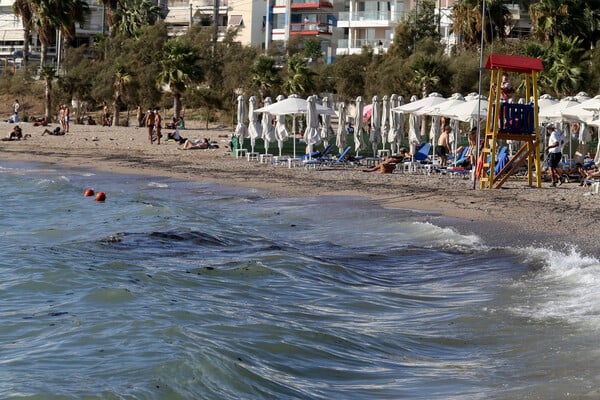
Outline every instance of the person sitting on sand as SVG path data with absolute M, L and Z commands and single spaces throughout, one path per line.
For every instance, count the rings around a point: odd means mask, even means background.
M 4 141 L 8 141 L 19 140 L 24 139 L 21 128 L 17 125 L 15 125 L 13 129 L 10 133 L 8 137 L 1 139 Z M 29 135 L 25 137 L 25 138 L 30 136 Z
M 87 125 L 96 125 L 96 122 L 94 118 L 90 115 L 88 115 L 87 120 Z
M 386 157 L 382 162 L 373 167 L 368 169 L 364 169 L 363 172 L 373 172 L 378 170 L 382 172 L 392 169 L 392 171 L 396 164 L 401 163 L 407 158 L 408 150 L 405 148 L 400 148 L 398 154 Z
M 184 138 L 180 136 L 179 131 L 178 129 L 175 129 L 175 131 L 168 133 L 168 140 L 173 140 L 177 142 L 179 142 L 179 144 L 184 144 L 187 140 L 187 138 Z
M 43 136 L 46 134 L 50 135 L 59 136 L 65 135 L 66 132 L 63 130 L 61 130 L 61 127 L 56 127 L 53 131 L 46 129 L 43 131 L 42 136 Z
M 183 147 L 179 148 L 180 150 L 201 149 L 207 149 L 210 147 L 210 143 L 208 139 L 204 138 L 199 142 L 194 141 L 186 140 Z

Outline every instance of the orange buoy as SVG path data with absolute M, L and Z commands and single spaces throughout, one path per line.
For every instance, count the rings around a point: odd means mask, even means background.
M 88 189 L 84 192 L 84 195 L 85 197 L 89 197 L 94 195 L 94 190 L 90 189 Z
M 104 202 L 106 199 L 106 194 L 103 192 L 98 192 L 96 196 L 96 201 L 100 202 Z

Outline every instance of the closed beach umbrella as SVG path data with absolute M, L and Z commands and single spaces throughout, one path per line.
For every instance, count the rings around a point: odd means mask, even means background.
M 246 109 L 245 100 L 243 95 L 239 95 L 237 99 L 238 106 L 237 107 L 237 125 L 235 131 L 235 135 L 239 141 L 239 148 L 243 148 L 243 143 L 244 139 L 248 136 L 247 128 L 245 124 L 245 121 L 247 117 Z
M 306 101 L 307 103 L 307 109 L 308 111 L 306 115 L 307 122 L 307 126 L 304 133 L 304 139 L 307 145 L 307 152 L 308 154 L 312 153 L 314 146 L 321 143 L 321 138 L 319 130 L 319 124 L 317 108 L 317 97 L 314 95 L 308 97 Z
M 326 114 L 321 117 L 323 122 L 321 128 L 321 138 L 325 146 L 328 146 L 330 138 L 330 132 L 332 132 L 331 125 L 331 114 Z M 331 109 L 331 101 L 328 97 L 324 97 L 322 102 L 324 107 Z
M 355 113 L 355 120 L 354 141 L 356 154 L 357 156 L 360 150 L 365 150 L 366 146 L 363 139 L 363 134 L 364 124 L 362 116 L 363 116 L 363 110 L 364 106 L 362 97 L 358 96 L 356 100 Z
M 256 96 L 251 96 L 249 100 L 249 122 L 248 133 L 250 137 L 251 143 L 251 151 L 254 152 L 255 143 L 256 139 L 257 139 L 262 137 L 262 129 L 261 125 L 258 121 L 256 112 L 257 106 L 258 101 Z
M 421 144 L 422 140 L 420 133 L 420 128 L 421 120 L 420 116 L 413 112 L 409 116 L 409 122 L 408 139 L 410 147 L 410 152 L 413 156 L 415 154 L 418 147 Z M 411 103 L 418 102 L 417 97 L 413 95 L 411 98 Z M 400 105 L 399 109 L 403 107 Z
M 389 112 L 390 124 L 390 131 L 388 137 L 388 141 L 391 145 L 391 150 L 393 154 L 396 154 L 400 148 L 401 142 L 404 138 L 405 133 L 404 126 L 405 122 L 405 118 L 404 113 L 393 112 L 393 109 L 400 106 L 404 104 L 404 100 L 403 96 L 399 96 L 396 94 L 392 94 L 390 98 L 390 108 Z
M 386 94 L 382 99 L 381 112 L 381 140 L 383 149 L 385 149 L 385 145 L 390 132 L 390 102 L 389 98 Z
M 336 145 L 341 153 L 345 149 L 347 145 L 347 133 L 345 124 L 346 120 L 346 106 L 343 102 L 338 105 L 338 124 L 336 141 Z
M 286 127 L 285 114 L 280 114 L 276 116 L 275 136 L 278 143 L 279 152 L 279 156 L 283 155 L 282 154 L 282 150 L 284 142 L 289 138 L 290 134 Z M 280 102 L 286 98 L 282 95 L 277 96 L 277 102 Z
M 276 140 L 275 127 L 273 126 L 271 114 L 268 112 L 262 112 L 262 136 L 264 143 L 265 150 L 265 154 L 268 154 L 268 150 L 270 143 Z M 271 105 L 272 101 L 270 97 L 266 97 L 264 101 L 265 106 Z
M 371 143 L 373 151 L 373 155 L 375 158 L 377 148 L 381 140 L 381 106 L 378 95 L 372 98 L 372 109 L 371 126 L 371 130 L 369 139 Z
M 433 150 L 433 154 L 435 154 L 435 148 L 437 145 L 437 141 L 440 135 L 441 128 L 440 123 L 441 125 L 441 116 L 437 115 L 433 115 L 432 118 L 431 126 L 429 136 L 430 134 L 430 142 L 432 145 Z

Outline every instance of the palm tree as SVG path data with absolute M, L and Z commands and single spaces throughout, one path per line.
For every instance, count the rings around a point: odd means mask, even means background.
M 13 4 L 13 12 L 21 18 L 22 24 L 24 31 L 23 40 L 24 40 L 22 49 L 23 53 L 23 63 L 27 66 L 29 59 L 29 45 L 31 38 L 31 27 L 34 15 L 34 11 L 31 2 L 28 0 L 16 0 Z
M 58 17 L 59 28 L 60 28 L 63 38 L 65 53 L 67 53 L 74 43 L 76 38 L 76 24 L 80 25 L 85 23 L 87 17 L 90 13 L 90 8 L 87 1 L 83 0 L 63 0 L 58 3 L 61 7 Z
M 431 86 L 438 84 L 440 81 L 441 66 L 439 61 L 429 56 L 422 56 L 417 59 L 413 68 L 414 76 L 414 81 L 419 87 L 423 98 L 427 97 Z
M 114 88 L 114 100 L 113 104 L 114 110 L 113 126 L 119 126 L 120 122 L 120 110 L 122 103 L 122 95 L 125 88 L 131 81 L 132 77 L 127 71 L 125 67 L 121 65 L 119 65 L 114 75 L 115 79 L 113 86 Z
M 117 9 L 113 14 L 115 16 L 113 25 L 112 27 L 117 29 L 117 31 L 122 33 L 129 37 L 139 37 L 141 28 L 148 25 L 154 25 L 162 15 L 162 9 L 158 6 L 157 6 L 155 1 L 149 0 L 133 1 L 135 0 L 121 0 L 121 8 Z
M 44 79 L 45 85 L 45 97 L 44 95 L 45 103 L 45 117 L 47 122 L 51 122 L 52 112 L 51 95 L 52 97 L 52 82 L 55 76 L 55 70 L 53 66 L 49 65 L 44 65 L 40 70 L 40 78 Z
M 34 19 L 33 23 L 37 28 L 39 39 L 41 43 L 41 58 L 40 65 L 43 67 L 46 63 L 47 54 L 49 45 L 55 41 L 56 37 L 56 27 L 58 26 L 57 17 L 55 11 L 57 6 L 54 0 L 31 0 L 32 7 L 34 11 Z
M 160 61 L 161 71 L 156 79 L 159 86 L 168 86 L 173 95 L 174 103 L 174 110 L 175 118 L 179 118 L 181 111 L 181 96 L 189 84 L 201 82 L 204 74 L 200 64 L 200 58 L 194 50 L 193 44 L 181 38 L 169 39 L 164 45 Z
M 280 78 L 278 74 L 278 71 L 275 65 L 275 59 L 264 55 L 260 55 L 252 67 L 251 71 L 252 73 L 252 86 L 258 89 L 262 98 L 272 95 L 271 91 L 280 83 Z
M 548 73 L 553 81 L 555 93 L 564 96 L 578 92 L 582 87 L 585 81 L 585 71 L 583 67 L 589 59 L 585 54 L 585 50 L 582 45 L 583 40 L 576 37 L 573 38 L 562 35 L 554 40 L 553 47 L 553 63 L 549 69 Z
M 304 95 L 312 91 L 315 87 L 314 80 L 315 72 L 309 69 L 306 62 L 301 54 L 295 54 L 287 60 L 287 78 L 283 85 L 283 89 L 289 94 L 295 93 Z
M 120 0 L 100 0 L 100 3 L 103 4 L 106 9 L 106 18 L 109 34 L 112 30 L 112 27 L 116 24 L 117 18 L 117 10 L 120 5 Z
M 501 40 L 505 40 L 507 28 L 510 24 L 511 16 L 510 10 L 505 6 L 503 0 L 487 0 L 486 5 L 485 29 L 483 29 L 482 10 L 482 2 L 479 0 L 465 0 L 453 6 L 453 21 L 452 28 L 454 33 L 465 47 L 478 46 L 481 41 L 481 32 L 484 31 L 484 38 L 485 42 L 490 43 L 496 38 Z
M 542 0 L 530 5 L 529 12 L 533 24 L 532 29 L 534 36 L 540 40 L 545 41 L 552 41 L 554 37 L 558 36 L 560 23 L 561 18 L 566 17 L 569 12 L 568 2 L 557 0 Z

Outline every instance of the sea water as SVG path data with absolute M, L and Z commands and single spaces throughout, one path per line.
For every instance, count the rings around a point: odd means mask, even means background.
M 494 246 L 475 236 L 461 234 L 414 211 L 385 209 L 363 198 L 313 196 L 304 198 L 269 198 L 259 191 L 145 176 L 118 175 L 24 163 L 0 162 L 0 398 L 57 399 L 550 399 L 599 397 L 600 264 L 596 258 L 583 256 L 575 249 L 561 253 L 523 242 L 522 248 Z M 104 204 L 82 195 L 88 187 L 108 194 Z

